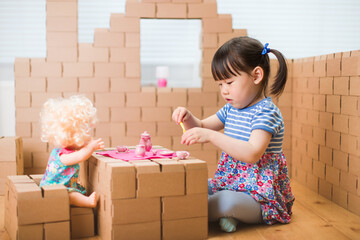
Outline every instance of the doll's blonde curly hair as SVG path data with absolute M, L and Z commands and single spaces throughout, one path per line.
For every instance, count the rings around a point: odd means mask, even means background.
M 91 139 L 91 130 L 94 126 L 97 119 L 96 114 L 97 111 L 90 100 L 84 96 L 80 95 L 75 95 L 68 98 L 60 98 L 48 99 L 44 104 L 40 114 L 41 124 L 42 129 L 41 140 L 44 142 L 48 142 L 56 147 L 82 147 L 85 143 Z

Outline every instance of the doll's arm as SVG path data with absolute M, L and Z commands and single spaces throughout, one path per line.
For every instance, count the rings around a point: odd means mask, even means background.
M 102 149 L 104 148 L 104 143 L 101 138 L 95 140 L 91 140 L 88 144 L 84 146 L 79 150 L 72 153 L 66 154 L 62 154 L 60 157 L 60 161 L 65 165 L 73 165 L 87 160 L 92 154 L 95 150 Z

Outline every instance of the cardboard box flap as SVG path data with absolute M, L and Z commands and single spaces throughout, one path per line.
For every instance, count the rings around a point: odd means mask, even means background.
M 135 166 L 137 174 L 143 174 L 150 173 L 148 174 L 156 173 L 160 173 L 160 165 L 157 163 L 149 161 L 144 161 L 140 160 L 142 161 L 136 161 L 130 162 Z
M 56 184 L 54 185 L 42 186 L 43 194 L 44 198 L 68 198 L 69 196 L 67 189 L 64 185 L 60 184 Z
M 179 160 L 179 162 L 183 163 L 185 166 L 186 170 L 203 169 L 207 169 L 207 165 L 206 162 L 198 159 L 193 159 L 191 160 Z
M 185 170 L 184 166 L 181 162 L 175 161 L 162 161 L 164 162 L 160 162 L 161 170 L 161 172 L 165 173 L 166 172 L 185 172 Z
M 33 182 L 31 183 L 16 183 L 14 186 L 15 195 L 18 202 L 19 201 L 31 199 L 40 199 L 42 198 L 41 189 Z

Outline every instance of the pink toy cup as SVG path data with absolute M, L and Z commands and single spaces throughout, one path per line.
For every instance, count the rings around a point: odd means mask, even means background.
M 190 155 L 190 153 L 186 151 L 176 151 L 176 156 L 180 159 L 182 160 L 188 158 Z
M 124 146 L 117 146 L 116 148 L 118 152 L 127 152 L 129 150 L 128 147 Z

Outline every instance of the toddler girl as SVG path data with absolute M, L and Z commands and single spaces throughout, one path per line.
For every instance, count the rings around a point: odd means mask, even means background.
M 173 112 L 172 119 L 177 123 L 183 122 L 187 131 L 182 135 L 181 143 L 187 145 L 210 142 L 219 148 L 223 150 L 214 178 L 208 180 L 208 187 L 209 221 L 220 220 L 219 224 L 222 230 L 229 232 L 235 231 L 238 222 L 272 224 L 276 222 L 288 223 L 291 218 L 294 197 L 291 191 L 285 156 L 282 151 L 282 145 L 284 134 L 284 122 L 280 111 L 272 101 L 271 97 L 267 97 L 267 88 L 270 71 L 270 63 L 268 53 L 273 53 L 279 61 L 279 68 L 274 82 L 271 86 L 270 93 L 279 96 L 282 92 L 285 86 L 287 75 L 286 61 L 280 52 L 262 45 L 259 41 L 248 37 L 237 37 L 227 42 L 218 49 L 213 58 L 211 69 L 213 77 L 217 81 L 222 96 L 227 103 L 215 114 L 203 120 L 196 118 L 190 111 L 183 107 L 179 107 Z M 224 133 L 217 132 L 224 128 Z
M 45 185 L 62 184 L 67 187 L 69 194 L 69 200 L 71 205 L 82 207 L 96 207 L 96 193 L 94 192 L 89 196 L 85 196 L 86 189 L 78 183 L 79 163 L 87 160 L 92 154 L 96 150 L 105 148 L 102 139 L 93 140 L 89 134 L 96 121 L 96 110 L 90 100 L 83 96 L 78 95 L 65 99 L 61 98 L 51 99 L 44 103 L 42 110 L 40 114 L 41 118 L 42 131 L 41 140 L 49 143 L 55 146 L 50 155 L 45 173 L 40 183 L 40 187 Z

